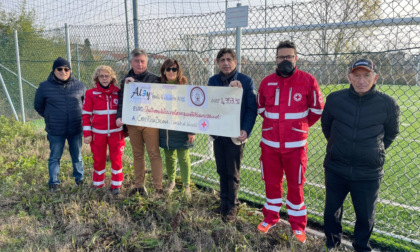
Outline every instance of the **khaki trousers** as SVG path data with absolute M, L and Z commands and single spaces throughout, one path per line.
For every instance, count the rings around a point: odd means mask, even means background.
M 159 148 L 159 129 L 146 127 L 138 126 L 127 125 L 128 132 L 132 149 L 134 164 L 135 186 L 137 188 L 144 186 L 145 182 L 146 165 L 145 158 L 145 146 L 146 148 L 151 165 L 152 176 L 153 180 L 153 186 L 157 189 L 162 189 L 163 166 Z

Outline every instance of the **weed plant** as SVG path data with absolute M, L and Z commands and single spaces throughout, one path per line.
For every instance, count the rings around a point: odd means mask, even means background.
M 170 196 L 156 194 L 147 175 L 148 198 L 137 195 L 128 196 L 133 184 L 134 177 L 131 165 L 127 161 L 124 167 L 124 180 L 122 193 L 117 196 L 112 195 L 109 189 L 110 170 L 106 174 L 106 186 L 98 190 L 91 187 L 92 160 L 90 149 L 86 144 L 83 148 L 85 171 L 85 184 L 76 187 L 71 176 L 72 166 L 68 150 L 63 153 L 60 172 L 61 188 L 56 192 L 49 192 L 47 183 L 48 179 L 48 169 L 47 165 L 49 152 L 48 142 L 42 129 L 35 129 L 28 123 L 24 125 L 9 118 L 0 117 L 0 246 L 0 251 L 324 251 L 323 239 L 310 236 L 305 244 L 300 244 L 293 238 L 288 226 L 280 225 L 266 234 L 260 234 L 256 228 L 262 217 L 260 211 L 243 203 L 240 207 L 237 220 L 230 223 L 223 222 L 220 217 L 211 211 L 219 205 L 217 191 L 210 189 L 199 189 L 192 184 L 192 197 L 186 197 L 183 192 L 180 178 L 177 178 L 177 188 Z

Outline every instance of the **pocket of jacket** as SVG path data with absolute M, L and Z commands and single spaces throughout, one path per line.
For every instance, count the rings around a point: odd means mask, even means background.
M 304 130 L 302 130 L 292 127 L 292 130 L 295 131 L 302 133 L 307 134 L 308 132 Z
M 273 127 L 268 127 L 270 128 L 266 128 L 264 129 L 263 127 L 262 131 L 268 131 L 273 129 Z

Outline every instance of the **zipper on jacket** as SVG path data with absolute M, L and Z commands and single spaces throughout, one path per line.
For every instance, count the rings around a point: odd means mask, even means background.
M 279 98 L 280 94 L 280 89 L 278 88 L 276 89 L 275 100 L 275 104 L 273 105 L 277 105 L 275 106 L 279 105 L 279 100 L 280 96 Z
M 352 143 L 351 154 L 351 158 L 349 158 L 353 161 L 355 157 L 354 158 L 355 146 L 355 142 L 357 134 L 359 122 L 359 118 L 360 110 L 362 99 L 359 97 L 357 101 L 357 107 L 353 129 Z M 350 170 L 351 175 L 350 176 L 352 179 L 353 175 L 353 165 Z
M 291 99 L 292 91 L 292 87 L 290 87 L 289 92 L 289 96 L 288 105 L 290 108 L 291 104 Z
M 110 115 L 109 106 L 109 102 L 108 95 L 104 95 L 106 96 L 107 112 L 107 123 L 108 129 L 107 127 L 108 133 L 108 138 L 110 135 Z

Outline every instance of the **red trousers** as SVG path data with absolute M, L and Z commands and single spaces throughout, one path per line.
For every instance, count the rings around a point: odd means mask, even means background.
M 122 164 L 122 156 L 124 151 L 125 143 L 123 133 L 122 131 L 120 132 L 111 133 L 109 137 L 107 134 L 101 134 L 93 133 L 92 143 L 90 144 L 94 162 L 93 181 L 93 186 L 99 188 L 104 186 L 105 178 L 106 167 L 107 153 L 107 146 L 109 146 L 109 153 L 111 164 L 111 189 L 120 188 L 122 184 L 123 179 Z
M 261 164 L 262 178 L 265 182 L 266 196 L 266 202 L 262 210 L 264 217 L 264 222 L 274 225 L 280 220 L 279 212 L 282 205 L 283 187 L 283 176 L 286 175 L 287 187 L 287 194 L 286 207 L 289 218 L 289 222 L 291 226 L 292 230 L 297 230 L 304 231 L 307 223 L 307 217 L 306 208 L 304 204 L 303 187 L 305 180 L 304 174 L 305 174 L 307 162 L 307 157 L 306 146 L 304 147 L 293 149 L 285 153 L 281 153 L 279 149 L 274 148 L 261 144 Z

